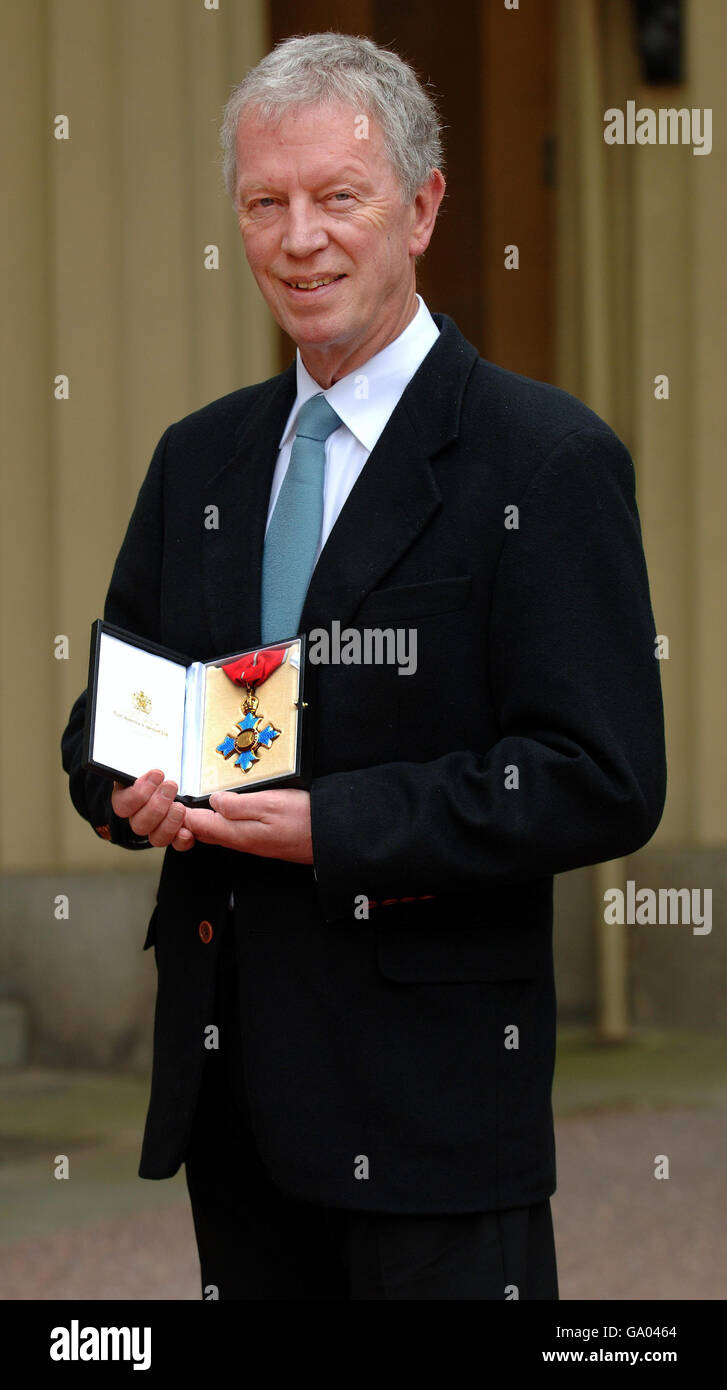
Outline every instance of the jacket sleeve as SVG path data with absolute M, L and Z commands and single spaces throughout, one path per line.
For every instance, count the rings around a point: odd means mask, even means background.
M 115 565 L 106 599 L 103 616 L 108 621 L 154 641 L 160 641 L 160 600 L 164 529 L 163 488 L 164 461 L 171 426 L 160 439 L 143 483 Z M 61 740 L 62 764 L 68 776 L 71 799 L 78 813 L 89 822 L 99 836 L 125 848 L 141 849 L 150 848 L 148 838 L 135 835 L 126 819 L 118 817 L 111 807 L 112 780 L 81 767 L 87 695 L 85 690 L 75 702 Z
M 501 736 L 488 751 L 457 749 L 431 762 L 398 762 L 327 775 L 313 781 L 311 792 L 312 841 L 319 903 L 327 919 L 351 915 L 357 894 L 378 901 L 414 896 L 477 892 L 489 883 L 515 884 L 634 853 L 652 836 L 662 815 L 666 790 L 666 765 L 660 673 L 631 456 L 612 430 L 593 428 L 571 432 L 538 468 L 519 504 L 519 528 L 506 534 L 496 574 L 487 640 L 490 677 Z

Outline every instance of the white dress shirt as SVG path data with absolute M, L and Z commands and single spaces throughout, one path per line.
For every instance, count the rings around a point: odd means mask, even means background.
M 328 437 L 325 446 L 324 502 L 322 528 L 316 555 L 317 559 L 352 488 L 408 384 L 439 335 L 439 330 L 421 297 L 417 295 L 418 311 L 400 335 L 356 370 L 339 380 L 323 393 L 343 423 Z M 280 450 L 272 480 L 267 522 L 269 524 L 289 462 L 300 408 L 309 398 L 321 392 L 321 386 L 309 375 L 298 350 L 296 356 L 297 395 L 280 440 Z

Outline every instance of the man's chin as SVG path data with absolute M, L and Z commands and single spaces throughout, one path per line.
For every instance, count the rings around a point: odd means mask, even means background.
M 334 316 L 322 310 L 315 314 L 302 314 L 298 316 L 287 314 L 278 318 L 279 324 L 301 349 L 325 350 L 327 346 L 333 346 L 345 340 L 347 335 L 340 322 L 336 322 Z

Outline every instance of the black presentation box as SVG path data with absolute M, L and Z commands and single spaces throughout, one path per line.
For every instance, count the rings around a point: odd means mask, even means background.
M 176 799 L 189 806 L 206 805 L 215 790 L 250 791 L 273 787 L 309 785 L 303 766 L 303 685 L 306 637 L 302 635 L 200 662 L 99 619 L 92 624 L 83 765 L 127 785 L 155 767 L 179 785 Z

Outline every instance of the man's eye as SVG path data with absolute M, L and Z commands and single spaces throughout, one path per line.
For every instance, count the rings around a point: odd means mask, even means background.
M 265 208 L 274 205 L 275 199 L 267 196 L 255 200 L 250 204 L 251 208 L 261 207 Z
M 333 194 L 332 197 L 336 200 L 340 200 L 342 199 L 349 200 L 353 197 L 349 192 L 344 191 L 340 191 Z

